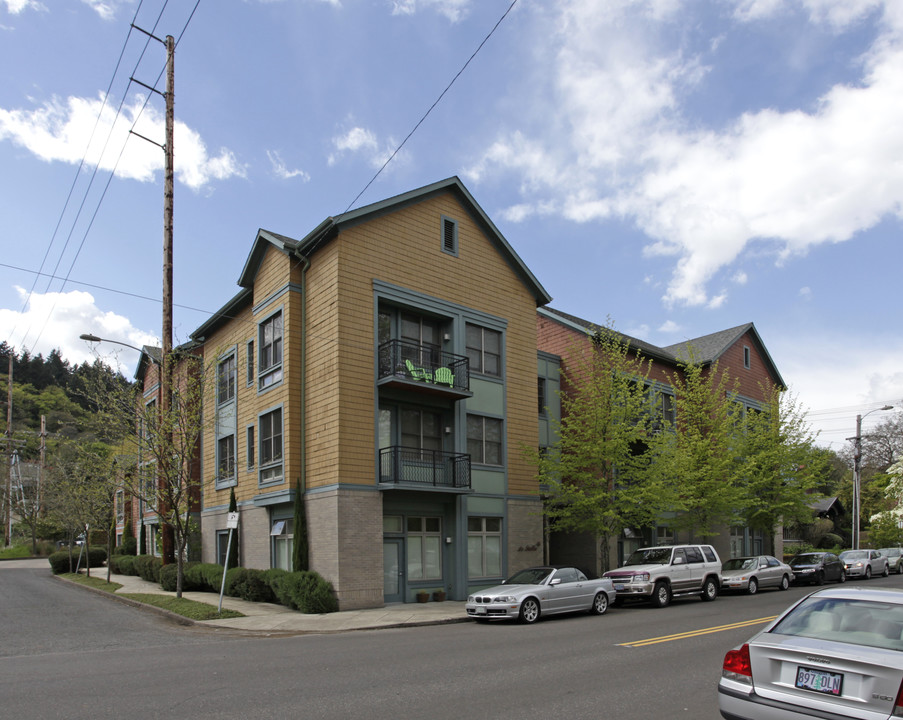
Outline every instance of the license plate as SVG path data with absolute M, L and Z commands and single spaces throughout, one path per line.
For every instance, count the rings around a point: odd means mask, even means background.
M 618 583 L 620 584 L 614 584 L 613 586 L 616 591 L 619 591 L 624 589 L 626 585 Z
M 477 607 L 476 610 L 476 614 L 481 615 L 486 615 L 487 613 L 487 608 L 483 607 Z
M 839 673 L 833 673 L 818 669 L 808 668 L 799 666 L 795 686 L 799 688 L 811 690 L 817 692 L 840 697 L 842 690 L 843 675 Z

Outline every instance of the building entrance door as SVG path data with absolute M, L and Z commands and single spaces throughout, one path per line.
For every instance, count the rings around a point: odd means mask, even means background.
M 384 543 L 384 601 L 387 603 L 404 601 L 404 589 L 405 585 L 404 578 L 404 541 L 400 538 L 385 538 Z

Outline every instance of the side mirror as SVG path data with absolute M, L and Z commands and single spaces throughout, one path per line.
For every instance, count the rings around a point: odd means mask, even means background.
M 554 578 L 549 582 L 550 586 L 554 586 L 560 584 L 562 579 L 558 578 Z
M 684 564 L 686 563 L 686 559 L 684 557 L 678 556 L 676 557 L 675 557 L 672 563 L 674 565 Z

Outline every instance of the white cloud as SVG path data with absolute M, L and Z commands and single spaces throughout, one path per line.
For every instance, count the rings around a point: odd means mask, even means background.
M 100 309 L 91 294 L 83 291 L 32 293 L 24 312 L 0 308 L 0 335 L 9 339 L 10 344 L 24 343 L 23 347 L 15 346 L 18 353 L 27 348 L 32 355 L 41 354 L 46 358 L 52 350 L 59 349 L 63 357 L 71 363 L 92 362 L 98 356 L 116 370 L 122 366 L 130 369 L 122 371 L 128 376 L 134 370 L 139 354 L 133 350 L 112 344 L 92 344 L 78 338 L 81 333 L 89 333 L 112 340 L 116 340 L 139 348 L 145 345 L 159 345 L 159 338 L 133 326 L 127 318 L 114 312 Z M 29 293 L 23 287 L 15 287 L 23 304 Z
M 55 98 L 32 110 L 7 110 L 0 108 L 0 140 L 8 139 L 46 161 L 60 161 L 79 164 L 91 139 L 91 144 L 85 162 L 109 172 L 115 167 L 117 176 L 142 181 L 152 181 L 156 173 L 164 169 L 163 149 L 127 133 L 134 123 L 134 131 L 145 137 L 163 142 L 165 134 L 165 119 L 163 113 L 150 104 L 142 109 L 145 100 L 139 96 L 129 105 L 124 105 L 118 119 L 114 107 L 100 97 L 93 99 L 69 97 L 65 101 Z M 174 129 L 174 146 L 177 158 L 176 178 L 196 191 L 213 181 L 236 176 L 245 177 L 245 169 L 230 150 L 223 148 L 217 156 L 211 158 L 199 133 L 177 120 Z M 92 132 L 103 104 L 103 111 L 92 140 Z M 125 150 L 119 155 L 125 143 Z
M 658 329 L 659 333 L 673 334 L 681 331 L 681 326 L 673 321 L 669 320 L 661 325 Z
M 131 0 L 83 0 L 81 1 L 97 12 L 99 16 L 105 20 L 113 20 L 119 7 L 126 4 L 131 4 Z
M 333 138 L 331 142 L 336 151 L 328 155 L 328 165 L 333 166 L 348 154 L 359 155 L 365 158 L 368 164 L 375 169 L 381 168 L 391 156 L 395 146 L 394 141 L 390 138 L 383 149 L 380 149 L 380 144 L 376 136 L 371 130 L 356 125 L 344 133 Z M 403 153 L 399 153 L 394 159 L 393 164 L 397 165 L 404 157 Z
M 5 5 L 7 10 L 10 14 L 15 15 L 20 13 L 27 9 L 42 10 L 46 10 L 46 7 L 41 3 L 36 0 L 0 0 Z
M 273 151 L 267 150 L 266 152 L 267 156 L 270 161 L 273 172 L 281 179 L 290 179 L 299 177 L 306 182 L 310 180 L 310 176 L 306 171 L 299 169 L 288 170 L 279 152 L 274 150 Z
M 393 15 L 412 15 L 417 12 L 418 7 L 432 9 L 454 22 L 461 20 L 468 14 L 472 0 L 391 0 Z
M 805 300 L 811 300 L 812 296 L 812 291 L 810 287 L 806 286 L 801 288 L 798 293 L 799 297 L 803 298 Z
M 672 276 L 663 297 L 666 304 L 718 307 L 729 299 L 723 290 L 711 297 L 709 286 L 718 273 L 731 268 L 752 245 L 771 254 L 777 264 L 821 244 L 847 241 L 891 215 L 903 216 L 903 46 L 903 2 L 798 0 L 810 22 L 828 24 L 839 33 L 872 13 L 880 31 L 861 60 L 862 75 L 854 85 L 837 84 L 824 93 L 815 107 L 750 111 L 712 130 L 687 122 L 683 100 L 709 75 L 707 65 L 672 36 L 674 19 L 693 12 L 693 3 L 665 2 L 658 4 L 610 2 L 602 13 L 594 0 L 561 0 L 540 24 L 547 38 L 534 54 L 555 69 L 552 94 L 536 93 L 543 106 L 522 113 L 522 126 L 503 130 L 463 174 L 474 184 L 508 174 L 521 177 L 519 200 L 502 215 L 515 222 L 549 211 L 580 223 L 617 215 L 634 222 L 651 240 L 644 251 L 647 257 L 673 258 Z M 747 22 L 787 11 L 785 2 L 745 0 L 735 3 L 735 22 Z

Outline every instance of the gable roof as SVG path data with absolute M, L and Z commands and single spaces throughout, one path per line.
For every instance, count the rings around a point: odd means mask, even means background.
M 499 253 L 533 295 L 538 307 L 551 301 L 551 297 L 539 282 L 458 178 L 454 176 L 450 178 L 326 219 L 299 241 L 267 230 L 259 230 L 253 247 L 240 276 L 238 284 L 243 287 L 251 287 L 265 251 L 273 247 L 284 253 L 309 258 L 319 249 L 339 235 L 344 230 L 415 204 L 447 192 L 454 194 Z
M 722 355 L 748 333 L 772 376 L 783 389 L 787 387 L 776 366 L 771 358 L 754 325 L 750 322 L 736 327 L 720 331 L 664 347 L 659 347 L 652 344 L 615 331 L 629 347 L 638 349 L 644 356 L 668 362 L 675 365 L 691 361 L 704 365 L 709 365 L 718 361 Z M 583 332 L 591 333 L 602 326 L 552 308 L 547 307 L 537 309 L 539 314 Z

